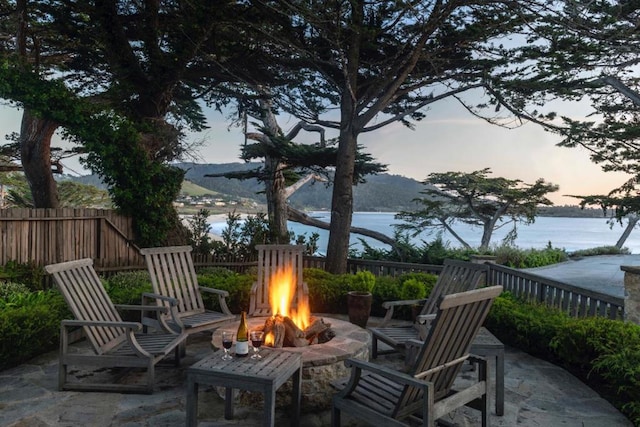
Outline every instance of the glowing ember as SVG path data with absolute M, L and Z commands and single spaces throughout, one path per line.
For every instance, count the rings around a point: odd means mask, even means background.
M 303 330 L 310 324 L 310 309 L 307 302 L 302 298 L 297 298 L 296 292 L 298 285 L 293 271 L 293 267 L 289 266 L 278 270 L 270 277 L 269 297 L 270 307 L 274 317 L 278 315 L 285 317 L 289 317 L 297 327 Z M 274 341 L 273 333 L 267 333 L 265 337 L 265 345 L 273 346 Z

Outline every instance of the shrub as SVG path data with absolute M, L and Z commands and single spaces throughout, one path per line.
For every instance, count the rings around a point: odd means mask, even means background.
M 585 256 L 608 255 L 629 254 L 630 252 L 628 248 L 618 248 L 614 246 L 603 246 L 589 249 L 577 250 L 571 253 L 569 257 L 573 258 Z
M 338 301 L 340 296 L 340 289 L 334 285 L 333 275 L 323 270 L 314 268 L 303 269 L 303 278 L 307 283 L 309 291 L 309 300 L 311 311 L 318 313 L 327 313 L 332 312 L 335 308 L 336 301 Z
M 368 271 L 359 271 L 354 274 L 348 274 L 348 280 L 350 283 L 351 291 L 363 292 L 367 292 L 371 293 L 375 286 L 376 282 L 376 278 L 374 274 Z
M 519 348 L 528 353 L 563 367 L 589 385 L 615 406 L 636 425 L 640 425 L 640 326 L 628 322 L 599 318 L 571 318 L 565 313 L 559 310 L 518 300 L 509 294 L 505 293 L 495 300 L 485 324 L 503 343 Z
M 0 282 L 0 300 L 6 300 L 14 294 L 23 294 L 29 292 L 29 288 L 25 285 L 20 283 L 8 282 Z
M 555 358 L 550 350 L 549 346 L 556 333 L 558 326 L 563 324 L 570 320 L 568 315 L 558 310 L 541 305 L 525 303 L 518 300 L 508 293 L 504 294 L 495 300 L 490 313 L 486 321 L 486 326 L 503 342 L 517 347 L 530 354 L 553 362 Z
M 580 377 L 603 395 L 615 406 L 621 409 L 637 426 L 640 422 L 640 327 L 634 324 L 602 318 L 588 318 L 586 319 L 572 319 L 559 327 L 550 347 L 556 352 L 564 367 Z
M 43 281 L 44 275 L 44 271 L 43 267 L 34 263 L 35 262 L 20 263 L 13 261 L 8 261 L 5 265 L 0 268 L 0 277 L 9 282 L 15 282 L 24 284 L 31 291 L 44 290 Z
M 225 300 L 230 311 L 234 313 L 238 313 L 248 310 L 250 302 L 250 294 L 251 288 L 256 279 L 255 275 L 234 273 L 226 269 L 217 269 L 213 270 L 203 270 L 198 275 L 198 281 L 201 286 L 224 290 L 229 292 L 229 297 Z M 220 309 L 218 296 L 204 292 L 203 295 L 203 301 L 206 307 L 213 310 L 219 311 Z
M 554 248 L 550 245 L 543 249 L 528 249 L 524 250 L 512 246 L 504 245 L 493 250 L 493 255 L 496 256 L 496 263 L 514 268 L 531 268 L 554 264 L 568 260 L 568 254 L 562 249 Z
M 151 280 L 149 274 L 146 270 L 140 270 L 138 271 L 124 272 L 118 273 L 108 278 L 103 280 L 105 288 L 111 299 L 114 304 L 128 304 L 137 305 L 141 304 L 142 293 L 147 292 L 152 292 Z
M 424 284 L 417 279 L 411 278 L 403 282 L 401 288 L 401 300 L 420 300 L 425 298 L 427 294 Z
M 59 331 L 61 319 L 70 317 L 68 311 L 61 295 L 56 290 L 34 292 L 30 298 L 28 294 L 13 294 L 22 296 L 19 301 L 15 301 L 12 305 L 3 307 L 0 311 L 0 370 L 19 364 L 33 357 L 56 348 L 59 340 Z

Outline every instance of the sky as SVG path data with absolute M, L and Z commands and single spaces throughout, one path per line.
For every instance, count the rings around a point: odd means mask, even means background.
M 507 129 L 492 125 L 472 116 L 454 102 L 438 102 L 427 113 L 427 117 L 417 124 L 414 131 L 399 124 L 392 124 L 371 133 L 362 135 L 359 143 L 379 162 L 387 165 L 388 173 L 404 176 L 422 181 L 432 172 L 471 172 L 490 167 L 493 176 L 519 180 L 532 184 L 539 178 L 558 185 L 560 190 L 547 196 L 557 205 L 577 205 L 579 200 L 566 195 L 582 195 L 605 194 L 625 182 L 628 176 L 620 173 L 603 172 L 599 166 L 592 163 L 586 150 L 579 148 L 568 148 L 556 147 L 561 137 L 544 131 L 537 125 L 530 123 L 516 129 Z M 222 163 L 239 162 L 240 148 L 244 140 L 239 128 L 229 128 L 224 116 L 214 111 L 206 111 L 210 128 L 203 132 L 189 136 L 190 141 L 203 141 L 196 154 L 195 162 L 202 163 Z M 21 112 L 9 106 L 0 106 L 0 134 L 5 135 L 20 129 Z M 83 169 L 77 159 L 65 159 L 63 163 L 66 173 L 83 175 L 91 173 Z M 280 120 L 280 126 L 286 131 L 296 124 L 291 120 Z

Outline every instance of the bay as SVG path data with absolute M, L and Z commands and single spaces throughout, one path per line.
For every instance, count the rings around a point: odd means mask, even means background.
M 614 246 L 625 228 L 617 223 L 611 228 L 606 218 L 537 217 L 535 222 L 529 225 L 517 224 L 517 236 L 514 245 L 522 249 L 541 249 L 550 244 L 554 247 L 564 249 L 568 252 L 604 246 Z M 395 213 L 365 212 L 356 212 L 353 216 L 352 225 L 377 231 L 392 237 L 394 233 L 393 225 L 401 222 L 394 218 Z M 305 235 L 309 238 L 314 232 L 320 235 L 318 245 L 320 254 L 326 253 L 329 231 L 295 223 L 289 221 L 288 228 L 297 235 Z M 453 228 L 463 239 L 473 247 L 479 247 L 482 228 L 459 224 Z M 350 238 L 350 247 L 357 250 L 362 250 L 361 238 L 374 248 L 389 249 L 389 246 L 374 239 L 352 234 Z M 624 245 L 631 253 L 640 254 L 640 232 L 634 230 Z M 436 233 L 424 232 L 412 239 L 412 244 L 422 247 L 436 238 Z M 507 226 L 495 231 L 491 241 L 493 246 L 499 245 L 511 227 Z M 451 247 L 461 247 L 461 244 L 448 233 L 443 233 L 443 241 Z M 226 222 L 212 221 L 211 232 L 219 235 L 226 226 Z M 310 212 L 309 215 L 326 222 L 330 220 L 330 213 L 325 211 Z

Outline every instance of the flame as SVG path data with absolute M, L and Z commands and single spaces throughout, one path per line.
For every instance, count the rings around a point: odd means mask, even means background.
M 295 296 L 297 285 L 292 265 L 277 270 L 270 278 L 269 299 L 272 315 L 288 316 L 300 329 L 304 330 L 310 324 L 310 307 L 306 301 L 298 301 L 295 310 L 292 306 Z M 269 333 L 265 338 L 265 345 L 272 345 L 274 340 L 273 334 Z

